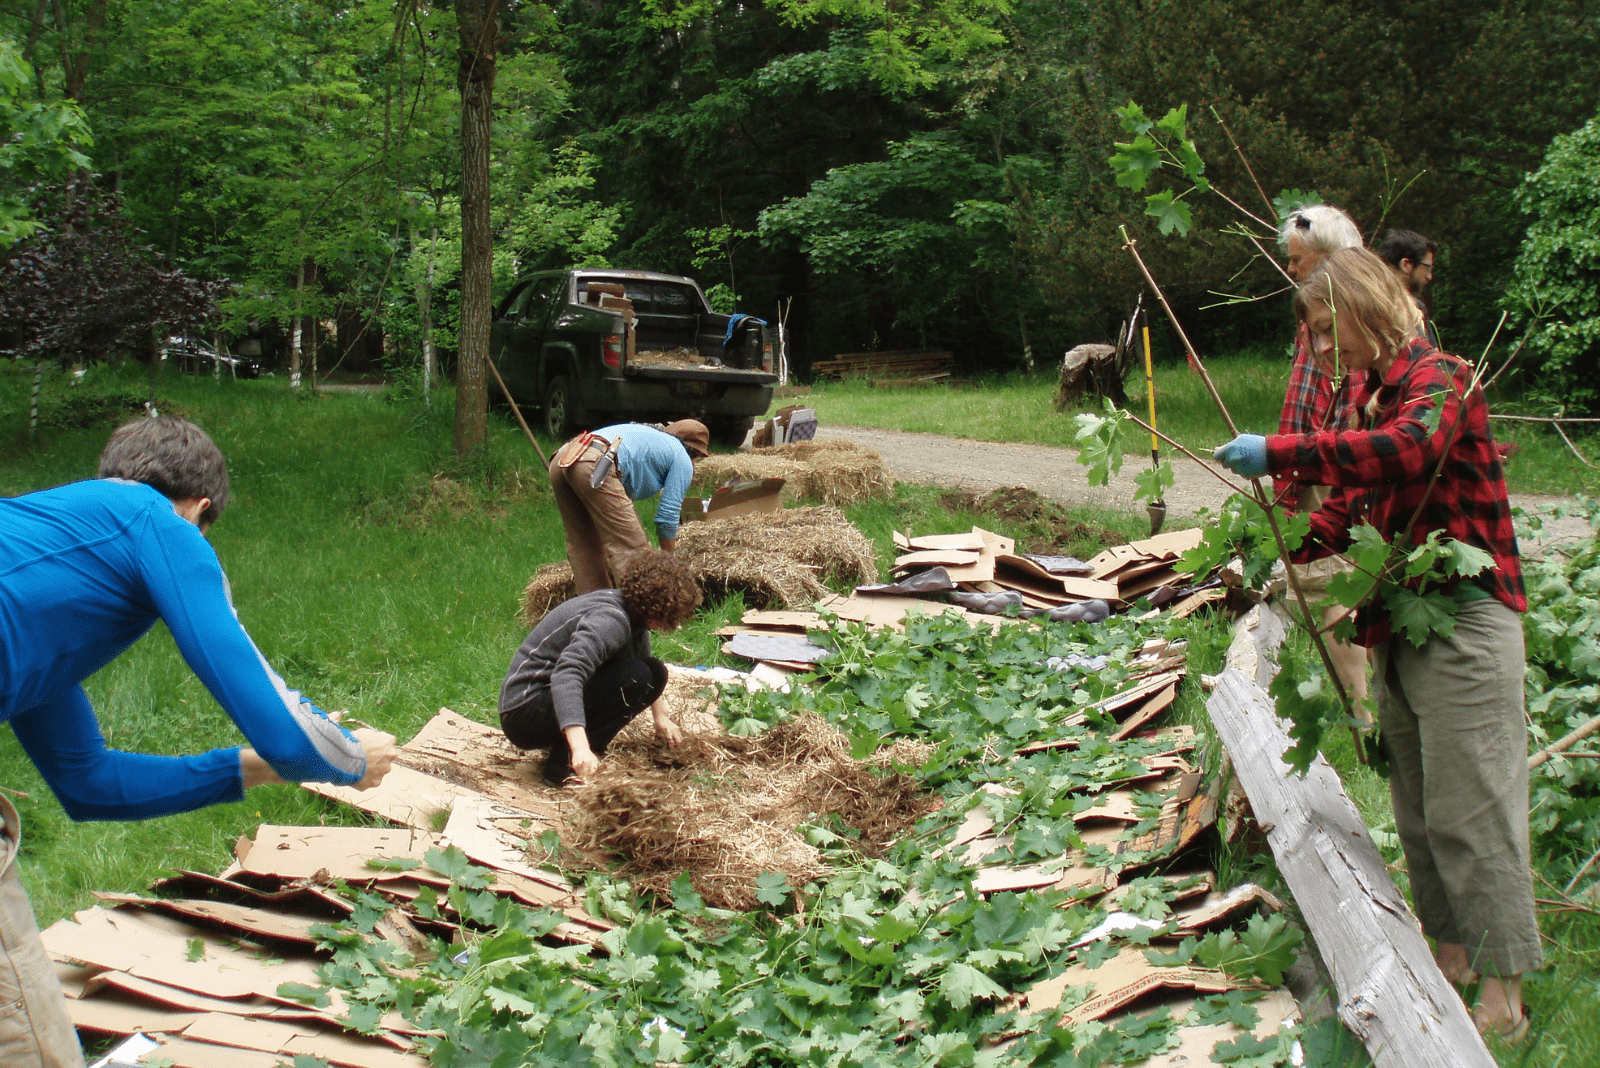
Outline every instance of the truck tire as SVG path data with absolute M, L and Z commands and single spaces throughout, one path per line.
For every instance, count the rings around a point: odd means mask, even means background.
M 550 380 L 546 389 L 543 408 L 545 429 L 548 434 L 562 442 L 571 437 L 577 428 L 577 414 L 575 410 L 569 378 L 559 374 Z
M 712 440 L 719 445 L 737 448 L 743 444 L 755 422 L 754 417 L 745 417 L 717 421 L 709 428 Z

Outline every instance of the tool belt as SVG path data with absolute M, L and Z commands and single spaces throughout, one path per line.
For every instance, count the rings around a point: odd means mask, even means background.
M 570 440 L 559 450 L 556 456 L 557 465 L 563 469 L 569 468 L 592 447 L 608 453 L 614 446 L 605 438 L 590 432 L 587 431 Z

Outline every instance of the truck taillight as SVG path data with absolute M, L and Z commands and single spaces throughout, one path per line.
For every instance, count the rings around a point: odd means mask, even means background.
M 763 344 L 762 365 L 763 371 L 770 372 L 773 367 L 773 348 L 772 343 L 768 342 Z
M 619 334 L 605 335 L 602 340 L 602 358 L 605 365 L 612 369 L 620 369 L 623 363 L 624 347 L 624 337 Z

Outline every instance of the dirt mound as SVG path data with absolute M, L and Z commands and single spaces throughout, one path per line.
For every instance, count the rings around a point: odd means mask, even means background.
M 940 504 L 951 512 L 970 511 L 997 519 L 1016 533 L 1020 548 L 1030 552 L 1052 553 L 1082 551 L 1091 546 L 1096 550 L 1126 542 L 1126 535 L 1096 524 L 1072 519 L 1062 506 L 1026 486 L 999 487 L 982 494 L 966 488 L 954 489 L 940 495 Z
M 755 909 L 759 876 L 776 872 L 796 891 L 829 871 L 823 853 L 797 833 L 799 826 L 829 821 L 865 855 L 876 855 L 938 803 L 913 777 L 892 770 L 892 764 L 921 762 L 928 747 L 903 742 L 861 762 L 850 757 L 850 739 L 815 716 L 802 716 L 746 739 L 721 733 L 688 733 L 679 748 L 668 749 L 654 738 L 653 727 L 632 725 L 609 749 L 596 777 L 574 793 L 575 809 L 562 843 L 597 867 L 609 868 L 629 878 L 635 886 L 669 899 L 671 883 L 687 872 L 695 890 L 714 908 Z

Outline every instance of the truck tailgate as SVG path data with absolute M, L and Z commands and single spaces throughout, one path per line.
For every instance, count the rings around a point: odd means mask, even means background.
M 723 384 L 756 385 L 775 385 L 779 379 L 775 373 L 751 370 L 721 367 L 648 365 L 644 366 L 627 365 L 624 370 L 626 377 L 652 381 L 671 382 L 697 382 Z

